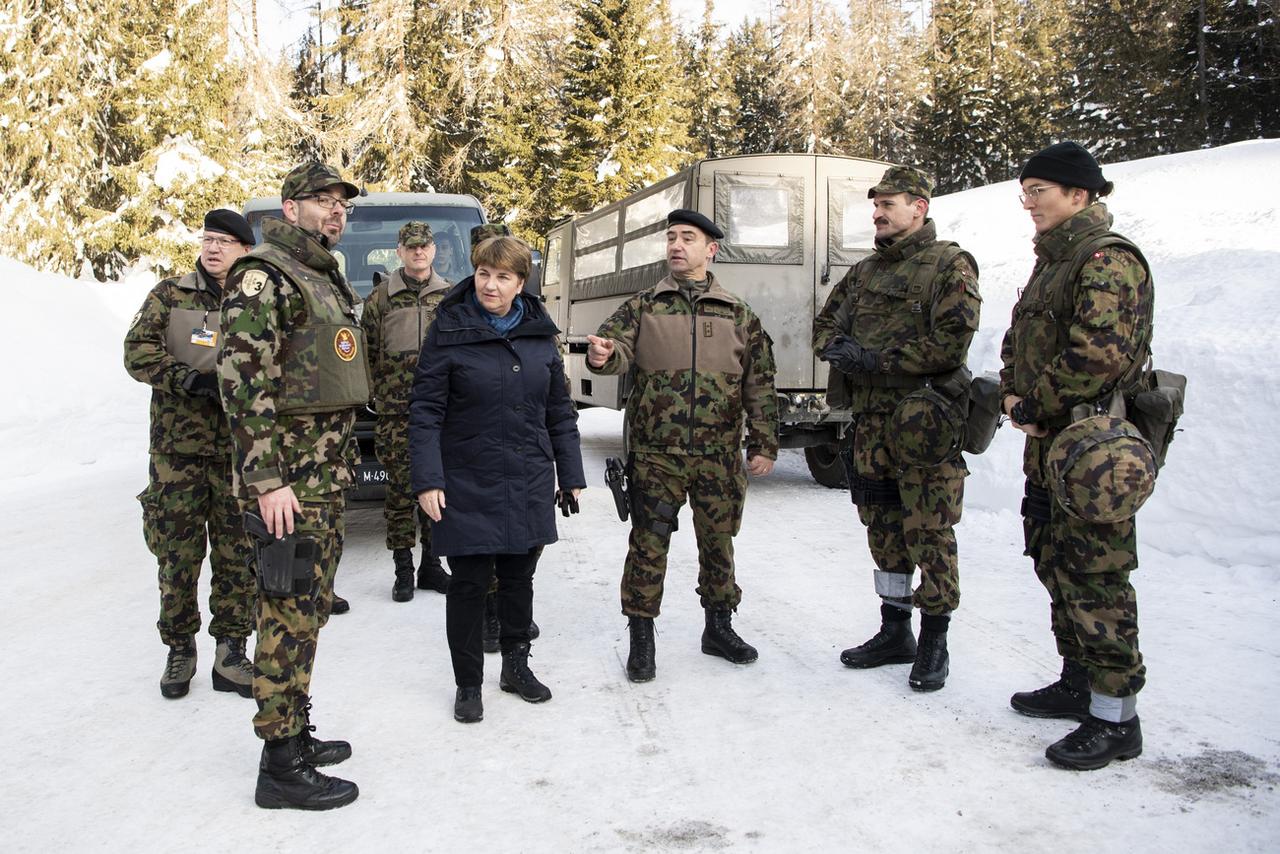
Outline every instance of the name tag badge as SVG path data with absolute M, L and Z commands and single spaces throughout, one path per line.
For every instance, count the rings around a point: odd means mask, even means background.
M 212 348 L 216 346 L 218 336 L 218 332 L 201 328 L 196 328 L 192 330 L 190 343 L 197 346 L 208 347 Z

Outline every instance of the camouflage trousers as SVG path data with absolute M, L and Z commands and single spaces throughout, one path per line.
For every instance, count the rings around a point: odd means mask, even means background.
M 411 489 L 408 431 L 408 417 L 382 414 L 375 425 L 375 447 L 378 458 L 387 473 L 386 496 L 383 509 L 386 528 L 386 547 L 391 550 L 412 548 L 418 541 L 419 529 L 424 553 L 429 553 L 431 546 L 431 520 L 421 510 Z
M 911 596 L 912 605 L 928 615 L 944 615 L 958 608 L 960 600 L 957 546 L 954 527 L 961 519 L 964 479 L 969 474 L 963 459 L 927 468 L 900 465 L 891 440 L 891 414 L 871 413 L 858 416 L 851 449 L 854 469 L 858 476 L 873 481 L 896 481 L 897 499 L 878 503 L 864 502 L 858 506 L 859 519 L 866 528 L 869 549 L 878 571 L 906 577 L 901 586 L 903 603 L 916 567 L 920 567 L 921 579 Z
M 253 721 L 256 733 L 263 739 L 285 738 L 298 734 L 303 727 L 302 712 L 309 699 L 311 678 L 319 632 L 328 621 L 333 599 L 333 580 L 342 553 L 345 499 L 340 492 L 330 501 L 302 501 L 301 521 L 294 532 L 315 538 L 321 546 L 315 567 L 313 588 L 309 594 L 281 597 L 258 596 L 257 633 L 252 690 L 259 709 Z
M 158 578 L 161 604 L 157 625 L 162 641 L 169 646 L 184 642 L 200 630 L 201 616 L 197 597 L 199 576 L 208 543 L 211 578 L 209 604 L 211 618 L 208 631 L 215 637 L 247 638 L 252 629 L 253 578 L 249 566 L 252 550 L 243 529 L 239 505 L 233 494 L 230 456 L 212 457 L 151 454 L 148 486 L 138 497 L 143 509 L 144 541 L 158 561 Z
M 1082 663 L 1090 674 L 1092 690 L 1104 695 L 1123 698 L 1140 692 L 1145 683 L 1146 669 L 1139 649 L 1136 593 L 1128 577 L 1137 566 L 1136 525 L 1132 519 L 1112 524 L 1089 523 L 1069 515 L 1039 486 L 1045 479 L 1038 473 L 1027 481 L 1029 497 L 1039 488 L 1039 500 L 1028 499 L 1023 506 L 1026 555 L 1032 558 L 1037 576 L 1050 595 L 1050 623 L 1060 656 Z M 1028 456 L 1042 459 L 1051 441 L 1047 439 L 1029 439 Z
M 621 584 L 622 611 L 628 615 L 657 617 L 660 611 L 671 532 L 660 533 L 649 527 L 654 504 L 664 501 L 672 507 L 672 519 L 688 498 L 698 550 L 699 566 L 697 592 L 704 608 L 715 606 L 736 609 L 741 599 L 741 590 L 734 581 L 733 538 L 740 528 L 746 492 L 745 468 L 739 453 L 702 455 L 636 454 L 632 458 L 629 480 L 633 507 L 629 547 Z

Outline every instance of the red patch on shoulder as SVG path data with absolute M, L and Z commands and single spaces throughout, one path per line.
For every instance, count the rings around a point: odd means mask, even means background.
M 1097 258 L 1102 258 L 1104 253 L 1101 251 L 1096 251 L 1093 255 L 1092 257 L 1096 259 Z

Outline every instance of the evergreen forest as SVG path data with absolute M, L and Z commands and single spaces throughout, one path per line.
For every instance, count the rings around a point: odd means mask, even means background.
M 1052 141 L 1074 138 L 1105 163 L 1280 135 L 1280 53 L 1275 0 L 933 0 L 923 13 L 896 0 L 777 0 L 767 17 L 722 26 L 708 0 L 700 24 L 677 25 L 668 0 L 326 0 L 313 6 L 306 34 L 277 56 L 263 49 L 257 0 L 94 0 L 0 0 L 0 202 L 3 212 L 0 253 L 49 271 L 109 278 L 141 263 L 162 272 L 189 266 L 205 210 L 277 193 L 282 175 L 301 159 L 322 158 L 370 190 L 461 192 L 476 195 L 490 214 L 532 241 L 560 218 L 614 201 L 701 158 L 770 151 L 832 153 L 922 165 L 936 175 L 941 193 L 1013 178 L 1028 154 Z

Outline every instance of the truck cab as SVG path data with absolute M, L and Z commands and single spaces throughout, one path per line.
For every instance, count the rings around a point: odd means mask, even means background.
M 352 199 L 354 207 L 341 242 L 332 250 L 343 273 L 361 298 L 367 298 L 373 287 L 374 273 L 389 273 L 401 266 L 396 253 L 399 229 L 410 220 L 425 221 L 431 225 L 437 249 L 434 267 L 437 274 L 456 283 L 474 272 L 470 260 L 470 232 L 473 226 L 487 222 L 485 212 L 479 201 L 470 195 L 423 193 L 367 193 Z M 355 500 L 381 500 L 385 497 L 386 471 L 375 455 L 373 433 L 377 412 L 370 401 L 357 419 L 355 431 L 362 458 L 355 471 L 356 483 L 348 496 Z M 280 197 L 266 197 L 249 200 L 242 212 L 253 228 L 257 240 L 261 239 L 262 219 L 267 216 L 282 217 Z

